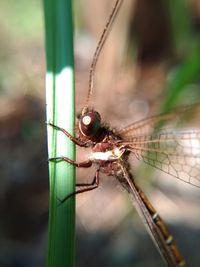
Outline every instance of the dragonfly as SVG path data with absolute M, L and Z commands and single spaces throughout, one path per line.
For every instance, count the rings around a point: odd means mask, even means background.
M 100 181 L 100 174 L 103 173 L 109 176 L 114 176 L 126 190 L 130 195 L 152 238 L 163 258 L 169 267 L 186 267 L 187 265 L 173 237 L 169 231 L 163 220 L 157 212 L 145 194 L 136 183 L 130 169 L 130 155 L 134 155 L 136 158 L 141 159 L 146 163 L 183 181 L 200 188 L 200 130 L 196 129 L 174 130 L 162 130 L 161 126 L 168 122 L 177 121 L 181 115 L 188 112 L 191 107 L 185 107 L 179 108 L 171 112 L 154 116 L 135 122 L 120 130 L 109 127 L 102 122 L 100 114 L 91 107 L 90 103 L 94 85 L 94 76 L 96 67 L 100 53 L 103 47 L 113 22 L 122 4 L 123 0 L 116 0 L 114 6 L 105 26 L 95 51 L 92 61 L 89 74 L 89 86 L 85 104 L 78 118 L 76 130 L 76 137 L 74 137 L 63 128 L 49 122 L 49 125 L 55 129 L 60 131 L 68 138 L 78 146 L 87 148 L 91 148 L 91 154 L 88 159 L 82 162 L 78 162 L 70 159 L 64 156 L 55 157 L 48 160 L 53 161 L 64 161 L 73 165 L 79 168 L 89 168 L 93 165 L 97 166 L 94 177 L 90 183 L 80 183 L 76 184 L 78 189 L 75 192 L 61 200 L 61 203 L 65 202 L 71 196 L 96 189 L 99 185 Z

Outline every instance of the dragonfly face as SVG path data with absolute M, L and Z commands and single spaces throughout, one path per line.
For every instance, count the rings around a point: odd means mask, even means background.
M 106 130 L 101 124 L 101 117 L 99 113 L 95 111 L 91 110 L 86 112 L 82 115 L 80 117 L 78 123 L 78 135 L 81 140 L 87 142 L 88 146 L 89 145 L 93 143 L 99 142 L 103 140 L 106 134 Z

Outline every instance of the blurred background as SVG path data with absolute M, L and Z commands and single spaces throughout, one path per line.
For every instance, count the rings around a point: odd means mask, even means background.
M 37 0 L 27 1 L 23 0 L 13 1 L 1 0 L 0 9 L 0 61 L 0 173 L 0 267 L 20 267 L 45 266 L 47 244 L 48 198 L 48 179 L 45 116 L 45 63 L 43 13 L 42 1 Z M 123 4 L 99 60 L 95 76 L 95 88 L 91 103 L 102 115 L 103 119 L 111 126 L 121 128 L 132 122 L 183 104 L 191 104 L 200 100 L 199 84 L 200 80 L 200 2 L 196 0 L 181 1 L 137 0 L 124 0 Z M 77 196 L 77 267 L 90 266 L 150 266 L 164 266 L 163 262 L 126 193 L 120 187 L 115 179 L 102 176 L 100 189 Z M 200 228 L 200 189 L 188 185 L 159 171 L 154 171 L 134 161 L 132 166 L 134 176 L 167 224 L 187 261 L 189 266 L 199 266 Z M 76 102 L 77 113 L 83 107 L 88 87 L 88 76 L 91 59 L 100 36 L 113 5 L 113 1 L 77 0 L 74 3 L 75 29 Z M 77 171 L 77 179 L 90 181 L 94 174 L 94 169 Z M 85 158 L 89 151 L 77 150 L 77 161 Z M 198 114 L 194 114 L 195 119 L 194 128 L 199 127 Z

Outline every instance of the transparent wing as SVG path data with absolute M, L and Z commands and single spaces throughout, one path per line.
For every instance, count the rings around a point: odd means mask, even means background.
M 120 130 L 118 132 L 122 139 L 127 140 L 132 139 L 133 136 L 138 136 L 151 134 L 153 132 L 157 129 L 169 127 L 172 128 L 176 128 L 180 126 L 178 125 L 185 125 L 189 126 L 191 121 L 194 120 L 194 114 L 199 114 L 198 108 L 199 109 L 200 108 L 200 104 L 198 103 L 193 105 L 180 107 L 173 110 L 171 112 L 158 115 L 146 118 L 142 120 L 135 122 Z
M 142 159 L 144 162 L 173 176 L 187 183 L 191 184 L 195 186 L 200 187 L 200 130 L 187 130 L 181 131 L 160 132 L 149 135 L 133 136 L 128 138 L 128 141 L 123 141 L 121 142 L 124 147 L 135 154 L 138 159 Z

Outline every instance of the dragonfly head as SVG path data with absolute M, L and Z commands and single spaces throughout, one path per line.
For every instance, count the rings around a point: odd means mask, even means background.
M 86 112 L 79 117 L 79 121 L 78 126 L 79 130 L 83 136 L 93 141 L 97 141 L 98 142 L 104 138 L 105 136 L 105 129 L 101 124 L 101 117 L 99 113 L 95 111 L 91 110 Z

